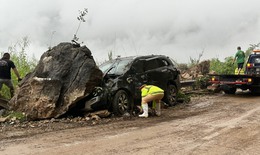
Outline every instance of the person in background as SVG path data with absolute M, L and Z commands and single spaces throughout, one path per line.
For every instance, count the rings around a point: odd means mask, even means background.
M 8 53 L 4 53 L 2 58 L 0 60 L 0 89 L 1 91 L 2 87 L 4 83 L 10 90 L 11 97 L 13 97 L 14 93 L 14 88 L 13 84 L 11 80 L 11 67 L 12 69 L 16 75 L 18 79 L 18 81 L 22 81 L 21 80 L 20 76 L 13 61 L 11 60 L 10 59 L 10 54 Z
M 148 103 L 152 101 L 153 101 L 153 109 L 154 108 L 156 108 L 155 113 L 156 111 L 157 116 L 160 116 L 161 112 L 161 108 L 160 104 L 161 100 L 164 96 L 164 90 L 156 86 L 152 85 L 147 85 L 145 84 L 140 87 L 141 91 L 141 95 L 142 99 L 141 101 L 141 105 L 143 112 L 143 114 L 139 115 L 139 117 L 143 117 L 147 118 L 148 116 Z M 154 104 L 154 103 L 156 103 L 156 107 Z
M 233 63 L 236 61 L 237 62 L 238 74 L 240 74 L 240 72 L 243 68 L 244 63 L 245 59 L 245 54 L 243 50 L 242 52 L 240 45 L 238 48 L 237 46 L 237 51 L 235 55 L 235 58 L 233 59 Z

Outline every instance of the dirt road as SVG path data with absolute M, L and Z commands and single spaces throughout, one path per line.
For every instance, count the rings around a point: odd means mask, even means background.
M 260 96 L 254 96 L 249 93 L 243 92 L 235 95 L 216 94 L 192 98 L 191 103 L 174 107 L 163 109 L 161 117 L 138 118 L 137 117 L 129 118 L 117 118 L 102 119 L 102 123 L 96 123 L 89 124 L 82 122 L 77 126 L 70 125 L 69 123 L 58 123 L 52 122 L 48 128 L 41 128 L 33 127 L 24 129 L 16 128 L 13 130 L 3 130 L 0 136 L 0 155 L 14 155 L 35 154 L 44 155 L 49 154 L 53 155 L 60 154 L 66 155 L 117 154 L 138 154 L 142 155 L 149 154 L 242 154 L 260 154 Z

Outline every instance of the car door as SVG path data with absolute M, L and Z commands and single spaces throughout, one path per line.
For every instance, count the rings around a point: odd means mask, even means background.
M 135 98 L 141 97 L 140 96 L 140 91 L 139 89 L 140 85 L 141 85 L 147 82 L 147 78 L 145 74 L 144 73 L 143 67 L 144 65 L 144 60 L 142 59 L 137 59 L 133 61 L 131 68 L 131 75 L 133 82 L 132 82 L 134 89 L 134 93 L 133 91 Z
M 160 58 L 156 57 L 154 58 L 147 59 L 145 62 L 144 71 L 145 75 L 146 73 L 147 79 L 147 84 L 150 84 L 158 86 L 162 88 L 166 88 L 167 86 L 169 74 L 169 72 L 166 66 L 166 64 L 164 64 Z

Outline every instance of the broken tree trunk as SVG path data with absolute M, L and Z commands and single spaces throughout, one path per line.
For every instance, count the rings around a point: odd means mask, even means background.
M 8 110 L 9 109 L 8 104 L 8 100 L 1 98 L 0 99 L 0 109 L 3 108 Z
M 52 118 L 56 118 L 66 113 L 69 109 L 77 104 L 77 101 L 88 95 L 100 82 L 102 78 L 102 71 L 97 67 L 90 50 L 85 46 L 74 48 L 72 43 L 60 43 L 60 44 L 44 53 L 34 71 L 26 76 L 22 81 L 14 97 L 10 100 L 9 105 L 12 110 L 24 112 L 29 120 Z

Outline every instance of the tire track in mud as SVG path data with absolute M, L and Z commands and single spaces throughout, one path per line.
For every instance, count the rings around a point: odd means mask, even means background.
M 225 95 L 222 100 L 215 103 L 214 107 L 218 104 L 222 105 L 218 109 L 212 110 L 213 114 L 212 118 L 204 122 L 205 124 L 204 129 L 202 134 L 203 136 L 199 139 L 197 143 L 188 146 L 190 152 L 196 152 L 196 154 L 213 154 L 209 150 L 214 144 L 218 149 L 214 148 L 212 152 L 216 151 L 222 152 L 220 151 L 237 152 L 234 154 L 248 154 L 248 150 L 251 152 L 259 152 L 255 147 L 260 148 L 260 129 L 260 120 L 259 116 L 260 112 L 260 106 L 259 97 L 253 96 L 251 98 L 247 98 L 247 95 L 243 96 L 229 95 Z M 244 149 L 243 147 L 248 147 L 248 143 L 254 147 Z M 257 143 L 251 143 L 253 142 L 259 142 Z
M 247 119 L 253 115 L 254 115 L 258 112 L 259 114 L 260 110 L 260 103 L 258 107 L 255 108 L 240 114 L 240 116 L 239 117 L 231 118 L 230 120 L 222 122 L 218 124 L 212 124 L 212 128 L 214 128 L 220 129 L 207 136 L 202 139 L 209 140 L 220 135 L 222 133 L 226 132 L 231 129 L 236 128 L 238 126 L 240 126 L 248 122 L 249 121 L 245 119 Z
M 260 108 L 259 97 L 245 97 L 225 95 L 219 95 L 217 96 L 210 96 L 202 97 L 189 104 L 184 104 L 162 110 L 162 117 L 137 118 L 137 117 L 116 119 L 112 118 L 108 121 L 95 125 L 89 127 L 88 125 L 69 129 L 36 134 L 36 135 L 25 137 L 20 141 L 13 144 L 11 142 L 0 150 L 0 154 L 3 153 L 10 154 L 10 151 L 17 150 L 11 154 L 30 154 L 27 152 L 41 154 L 126 154 L 220 154 L 230 153 L 235 154 L 244 154 L 248 152 L 253 154 L 260 150 L 260 114 L 259 116 Z

